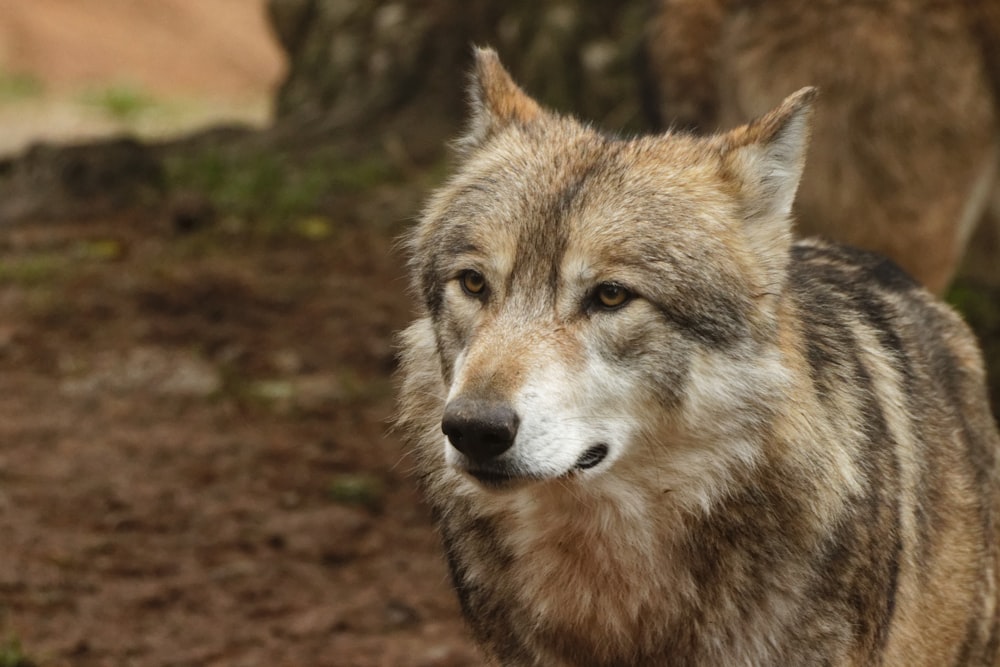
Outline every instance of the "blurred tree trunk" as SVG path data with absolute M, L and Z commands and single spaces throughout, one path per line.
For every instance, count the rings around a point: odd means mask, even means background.
M 471 62 L 471 44 L 494 46 L 513 75 L 532 95 L 556 110 L 575 113 L 610 130 L 639 129 L 644 124 L 641 106 L 639 64 L 640 43 L 648 4 L 647 0 L 625 0 L 615 3 L 592 3 L 581 0 L 562 0 L 558 2 L 477 0 L 269 0 L 270 20 L 289 58 L 290 69 L 275 101 L 278 121 L 304 132 L 396 133 L 414 155 L 436 154 L 442 142 L 459 131 L 464 113 L 465 76 Z

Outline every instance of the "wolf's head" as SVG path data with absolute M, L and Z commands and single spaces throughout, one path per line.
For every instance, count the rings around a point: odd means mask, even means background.
M 466 135 L 458 141 L 460 169 L 429 201 L 423 220 L 409 239 L 415 285 L 426 311 L 410 333 L 411 354 L 429 357 L 409 364 L 435 368 L 442 395 L 433 419 L 440 427 L 435 446 L 450 470 L 490 487 L 505 488 L 535 481 L 597 477 L 630 452 L 648 451 L 653 444 L 673 445 L 679 462 L 688 443 L 759 420 L 756 412 L 781 374 L 774 357 L 776 330 L 790 247 L 790 210 L 803 165 L 812 89 L 799 90 L 774 111 L 747 126 L 708 139 L 669 134 L 625 140 L 613 138 L 542 108 L 517 87 L 491 50 L 478 50 L 472 85 L 472 119 Z M 752 457 L 752 448 L 731 455 Z

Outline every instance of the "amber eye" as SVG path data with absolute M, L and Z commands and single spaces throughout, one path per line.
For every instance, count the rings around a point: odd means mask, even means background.
M 594 294 L 595 302 L 601 307 L 607 309 L 613 309 L 623 306 L 631 297 L 631 293 L 625 288 L 620 285 L 613 283 L 602 283 L 596 289 Z
M 461 286 L 466 293 L 470 295 L 477 296 L 482 295 L 486 287 L 486 282 L 484 276 L 476 270 L 467 270 L 461 274 L 459 278 Z

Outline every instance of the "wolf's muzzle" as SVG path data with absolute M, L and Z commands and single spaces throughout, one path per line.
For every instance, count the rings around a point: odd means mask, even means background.
M 452 446 L 475 463 L 482 464 L 501 455 L 513 445 L 519 425 L 519 416 L 508 404 L 460 397 L 449 402 L 445 409 L 442 420 L 442 431 L 448 438 Z

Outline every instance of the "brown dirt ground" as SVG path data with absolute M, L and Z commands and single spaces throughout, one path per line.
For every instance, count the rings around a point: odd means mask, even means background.
M 400 260 L 392 248 L 394 230 L 334 225 L 326 238 L 259 234 L 218 226 L 191 233 L 174 232 L 162 211 L 63 225 L 27 226 L 0 232 L 0 647 L 15 637 L 30 660 L 45 666 L 309 665 L 338 667 L 475 665 L 480 662 L 465 636 L 428 514 L 416 495 L 400 442 L 386 430 L 393 407 L 393 333 L 406 323 L 409 307 Z
M 331 220 L 318 233 L 263 235 L 228 219 L 190 233 L 175 232 L 167 207 L 97 220 L 0 227 L 0 666 L 27 667 L 11 659 L 18 651 L 40 667 L 293 666 L 342 667 L 475 665 L 481 663 L 466 637 L 426 509 L 417 497 L 399 439 L 388 433 L 393 404 L 393 335 L 408 319 L 409 305 L 399 257 L 391 249 L 398 227 Z M 280 76 L 282 61 L 262 21 L 263 0 L 85 0 L 0 0 L 0 70 L 36 75 L 56 97 L 94 82 L 132 81 L 157 96 L 200 95 L 225 106 L 265 96 Z M 2 108 L 7 146 L 49 135 L 58 123 L 34 106 Z M 403 219 L 414 211 L 398 205 L 380 220 Z M 79 133 L 76 117 L 64 127 Z

